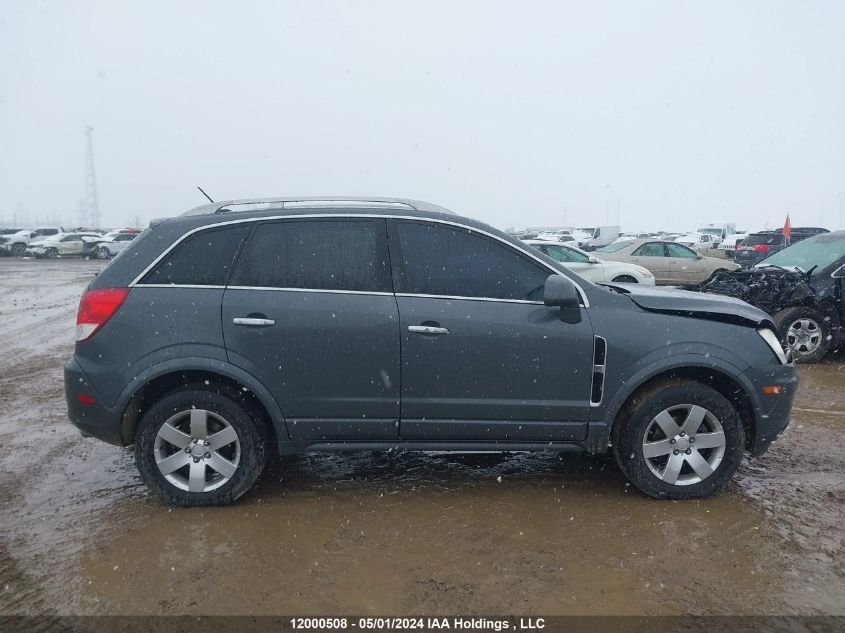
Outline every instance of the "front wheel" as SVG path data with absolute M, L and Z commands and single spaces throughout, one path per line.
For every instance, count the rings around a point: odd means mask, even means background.
M 744 448 L 744 432 L 742 423 L 734 407 L 723 395 L 711 388 L 692 380 L 674 380 L 660 383 L 634 396 L 621 413 L 613 429 L 613 448 L 618 463 L 632 484 L 650 497 L 664 499 L 687 499 L 705 497 L 718 492 L 739 466 Z
M 613 282 L 620 283 L 638 283 L 637 279 L 632 276 L 628 275 L 620 275 L 612 279 Z
M 248 491 L 258 480 L 266 464 L 267 437 L 263 421 L 225 392 L 186 388 L 166 396 L 152 407 L 141 419 L 135 443 L 135 456 L 138 469 L 147 486 L 166 503 L 179 506 L 216 506 L 231 503 Z
M 96 248 L 95 254 L 96 259 L 109 259 L 111 255 L 109 249 L 104 246 Z
M 812 363 L 820 361 L 827 353 L 830 347 L 832 336 L 832 331 L 830 317 L 826 317 L 816 310 L 809 307 L 796 307 L 783 310 L 774 315 L 773 321 L 784 338 L 785 344 L 791 349 L 795 362 Z
M 48 248 L 45 252 L 45 257 L 50 259 L 54 259 L 58 257 L 58 252 L 56 248 Z

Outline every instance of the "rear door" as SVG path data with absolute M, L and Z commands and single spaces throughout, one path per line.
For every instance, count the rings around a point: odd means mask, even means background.
M 386 227 L 384 219 L 315 217 L 261 222 L 257 225 L 241 255 L 223 300 L 222 314 L 225 342 L 229 360 L 258 378 L 272 392 L 284 414 L 292 440 L 380 440 L 396 438 L 399 416 L 399 317 L 391 282 L 386 239 Z
M 413 440 L 522 441 L 578 440 L 586 436 L 592 373 L 593 334 L 585 309 L 580 323 L 562 323 L 559 309 L 544 306 L 542 300 L 545 281 L 554 271 L 508 244 L 463 227 L 439 223 L 391 220 L 390 242 L 401 328 L 402 390 L 400 437 Z
M 681 244 L 673 243 L 666 243 L 665 245 L 668 253 L 673 264 L 672 277 L 675 283 L 683 284 L 690 283 L 696 283 L 704 280 L 710 276 L 710 268 L 706 260 L 693 250 Z

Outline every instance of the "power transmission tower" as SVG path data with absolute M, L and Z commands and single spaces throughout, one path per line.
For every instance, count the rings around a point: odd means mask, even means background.
M 89 126 L 86 129 L 86 191 L 85 206 L 88 220 L 91 224 L 90 228 L 95 229 L 100 228 L 100 216 L 96 184 L 92 136 L 93 128 Z

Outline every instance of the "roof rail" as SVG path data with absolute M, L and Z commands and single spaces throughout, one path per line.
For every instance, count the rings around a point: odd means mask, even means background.
M 423 201 L 399 198 L 377 197 L 321 196 L 317 197 L 282 197 L 232 200 L 206 204 L 186 212 L 181 215 L 197 215 L 255 211 L 273 208 L 291 209 L 304 208 L 331 208 L 336 207 L 345 208 L 354 207 L 387 208 L 446 213 L 453 214 L 451 210 Z

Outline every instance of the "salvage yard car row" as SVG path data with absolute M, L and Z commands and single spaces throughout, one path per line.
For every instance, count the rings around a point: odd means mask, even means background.
M 82 230 L 68 231 L 60 227 L 42 227 L 30 230 L 5 230 L 0 233 L 0 255 L 25 256 L 54 259 L 60 257 L 81 257 L 107 259 L 114 256 L 122 250 L 140 233 L 140 229 L 125 229 L 112 231 L 103 235 L 99 232 Z

